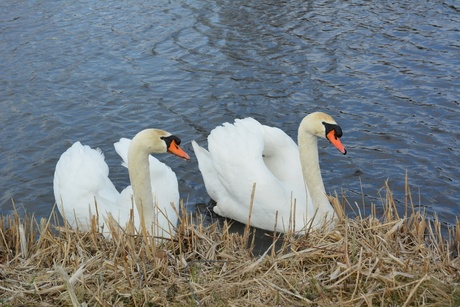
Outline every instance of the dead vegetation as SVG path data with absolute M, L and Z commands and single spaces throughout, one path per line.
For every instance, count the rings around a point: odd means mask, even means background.
M 437 219 L 429 220 L 423 211 L 416 209 L 408 199 L 405 216 L 399 216 L 390 191 L 387 186 L 386 193 L 379 205 L 383 207 L 383 216 L 377 218 L 375 211 L 369 216 L 346 217 L 342 214 L 339 222 L 332 230 L 308 231 L 302 236 L 270 234 L 274 242 L 263 254 L 253 255 L 254 229 L 247 228 L 242 235 L 229 230 L 229 223 L 225 221 L 207 226 L 191 221 L 190 215 L 183 218 L 174 239 L 159 244 L 147 236 L 129 231 L 114 235 L 112 239 L 107 239 L 98 232 L 77 232 L 65 226 L 57 227 L 54 213 L 48 220 L 37 221 L 31 217 L 6 216 L 0 217 L 0 306 L 228 306 L 453 306 L 460 305 L 458 244 L 460 237 L 459 223 L 444 231 Z M 347 199 L 340 204 L 336 197 L 332 199 L 335 206 L 343 210 Z

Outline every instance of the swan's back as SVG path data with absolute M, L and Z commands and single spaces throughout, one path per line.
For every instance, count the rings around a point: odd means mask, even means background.
M 263 158 L 265 163 L 275 177 L 282 182 L 284 182 L 289 185 L 302 184 L 294 189 L 298 190 L 303 190 L 303 178 L 299 156 L 298 147 L 292 138 L 279 128 L 262 125 L 264 132 L 264 139 Z

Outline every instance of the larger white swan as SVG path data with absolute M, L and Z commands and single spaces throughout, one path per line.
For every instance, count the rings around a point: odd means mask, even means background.
M 177 179 L 175 173 L 166 165 L 150 155 L 154 153 L 170 153 L 185 159 L 189 159 L 188 155 L 179 147 L 180 139 L 163 130 L 155 129 L 145 129 L 140 132 L 131 140 L 124 138 L 114 144 L 116 150 L 128 168 L 131 185 L 119 193 L 109 178 L 109 169 L 100 150 L 96 150 L 77 142 L 62 154 L 56 166 L 54 177 L 54 194 L 58 209 L 65 220 L 73 227 L 77 226 L 83 230 L 90 230 L 92 225 L 101 227 L 104 234 L 108 236 L 110 232 L 107 223 L 109 215 L 123 228 L 130 219 L 132 211 L 135 225 L 139 230 L 141 225 L 139 212 L 143 211 L 145 225 L 150 234 L 161 237 L 170 237 L 177 222 L 177 213 L 179 209 L 179 196 Z M 135 205 L 133 209 L 133 198 Z
M 289 136 L 280 129 L 263 125 L 252 118 L 237 119 L 234 124 L 226 123 L 212 130 L 208 138 L 209 151 L 201 147 L 193 140 L 192 143 L 207 192 L 216 203 L 214 210 L 217 214 L 247 224 L 250 211 L 251 197 L 254 182 L 255 189 L 249 225 L 268 230 L 276 230 L 282 232 L 293 231 L 297 232 L 307 227 L 317 228 L 327 220 L 331 223 L 335 215 L 334 210 L 327 197 L 321 175 L 318 157 L 317 138 L 327 138 L 341 153 L 346 154 L 346 150 L 339 139 L 342 135 L 342 131 L 332 117 L 324 113 L 317 112 L 307 115 L 301 122 L 298 132 L 298 146 Z

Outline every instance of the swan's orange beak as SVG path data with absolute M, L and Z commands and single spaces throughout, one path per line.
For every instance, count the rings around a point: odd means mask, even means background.
M 182 149 L 176 142 L 175 140 L 172 140 L 169 147 L 168 148 L 168 152 L 181 158 L 188 160 L 190 159 L 189 155 L 184 151 Z
M 347 151 L 343 144 L 341 143 L 340 138 L 337 137 L 334 129 L 332 129 L 326 136 L 329 141 L 343 154 L 345 155 L 347 152 Z

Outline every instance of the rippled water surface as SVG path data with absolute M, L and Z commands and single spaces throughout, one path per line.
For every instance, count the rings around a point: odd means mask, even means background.
M 77 140 L 102 149 L 111 168 L 111 176 L 119 189 L 128 184 L 127 174 L 111 145 L 121 137 L 131 137 L 143 127 L 158 127 L 173 132 L 181 137 L 193 160 L 187 162 L 171 157 L 162 157 L 175 171 L 179 179 L 182 197 L 191 212 L 196 203 L 209 201 L 189 142 L 193 139 L 205 146 L 208 134 L 215 126 L 238 117 L 252 116 L 265 124 L 279 127 L 295 138 L 300 120 L 308 112 L 322 110 L 331 114 L 344 129 L 343 141 L 350 153 L 343 157 L 324 141 L 320 142 L 321 168 L 328 193 L 344 192 L 350 203 L 380 203 L 381 188 L 388 179 L 400 207 L 404 207 L 404 179 L 407 171 L 415 204 L 424 206 L 429 214 L 438 214 L 443 221 L 452 224 L 459 212 L 460 186 L 460 107 L 460 5 L 455 1 L 231 1 L 64 1 L 1 1 L 0 6 L 0 150 L 0 209 L 3 214 L 11 212 L 13 198 L 16 205 L 40 217 L 48 216 L 53 206 L 52 179 L 55 165 L 61 153 Z

